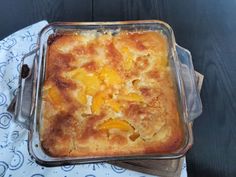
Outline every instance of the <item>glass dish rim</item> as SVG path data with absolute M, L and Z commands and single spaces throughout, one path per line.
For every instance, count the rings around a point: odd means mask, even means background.
M 159 154 L 156 156 L 144 154 L 140 156 L 135 155 L 129 156 L 125 156 L 103 157 L 95 158 L 93 157 L 85 158 L 78 157 L 78 159 L 74 159 L 64 160 L 65 159 L 58 157 L 64 161 L 60 163 L 84 163 L 83 161 L 87 162 L 100 161 L 117 160 L 138 159 L 170 159 L 182 157 L 192 145 L 193 144 L 192 127 L 192 123 L 190 122 L 185 122 L 186 120 L 182 122 L 184 123 L 187 128 L 188 137 L 187 138 L 187 142 L 185 146 L 180 148 L 183 150 L 179 152 L 174 154 L 165 154 L 163 155 Z M 173 56 L 175 59 L 178 58 L 177 53 L 175 46 L 176 44 L 172 28 L 166 23 L 158 20 L 140 20 L 136 21 L 130 21 L 108 22 L 56 22 L 49 24 L 42 29 L 39 34 L 38 41 L 39 53 L 39 57 L 42 57 L 43 53 L 39 51 L 42 49 L 41 39 L 46 30 L 53 26 L 61 26 L 59 27 L 68 26 L 85 26 L 90 25 L 94 26 L 99 25 L 112 25 L 110 26 L 119 25 L 142 24 L 146 25 L 150 23 L 153 24 L 157 23 L 165 26 L 170 33 L 171 35 L 171 41 L 173 52 Z M 37 120 L 35 123 L 36 115 L 37 114 L 34 114 L 31 121 L 31 126 L 29 134 L 29 142 L 28 145 L 29 149 L 29 153 L 38 161 L 43 163 L 45 166 L 45 164 L 50 165 L 53 163 L 58 163 L 58 161 L 52 161 L 48 162 L 38 158 L 34 153 L 32 147 L 32 139 L 30 139 L 30 137 L 32 138 L 33 137 L 31 133 L 35 131 L 34 127 L 37 122 Z M 39 80 L 38 77 L 40 77 L 39 75 L 36 80 Z M 36 100 L 36 105 L 38 101 Z M 37 95 L 36 97 L 35 99 L 37 99 Z M 41 68 L 43 67 L 38 66 Z

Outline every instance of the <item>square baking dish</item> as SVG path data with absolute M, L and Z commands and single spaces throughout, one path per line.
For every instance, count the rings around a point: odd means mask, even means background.
M 67 164 L 94 162 L 116 160 L 127 160 L 131 159 L 135 160 L 140 159 L 170 159 L 182 157 L 193 144 L 192 125 L 193 120 L 201 114 L 202 110 L 202 106 L 199 94 L 196 87 L 195 79 L 195 75 L 190 52 L 176 44 L 173 32 L 170 26 L 163 22 L 155 20 L 148 20 L 146 21 L 136 21 L 114 22 L 102 22 L 80 23 L 75 22 L 61 23 L 53 23 L 48 25 L 41 30 L 38 39 L 38 48 L 26 55 L 22 61 L 22 65 L 21 76 L 19 80 L 19 85 L 20 85 L 16 101 L 15 111 L 16 121 L 29 130 L 29 134 L 28 149 L 31 156 L 39 163 L 46 166 L 51 166 Z M 42 147 L 40 140 L 40 128 L 42 121 L 42 91 L 45 78 L 45 65 L 47 57 L 48 41 L 52 35 L 57 36 L 58 34 L 75 32 L 88 31 L 90 30 L 103 31 L 112 30 L 131 31 L 159 31 L 167 38 L 168 48 L 168 61 L 171 68 L 171 72 L 173 76 L 173 80 L 176 87 L 179 116 L 183 125 L 184 141 L 179 149 L 172 153 L 145 154 L 133 155 L 101 156 L 71 157 L 53 157 L 47 154 Z

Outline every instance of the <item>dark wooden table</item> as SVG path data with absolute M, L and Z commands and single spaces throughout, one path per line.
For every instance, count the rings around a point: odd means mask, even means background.
M 170 24 L 174 30 L 177 42 L 182 46 L 190 50 L 192 53 L 195 69 L 205 75 L 205 78 L 201 95 L 203 106 L 203 114 L 194 122 L 194 134 L 195 142 L 193 148 L 187 153 L 187 163 L 188 175 L 191 177 L 236 177 L 236 0 L 230 0 L 151 0 L 53 0 L 0 0 L 0 40 L 13 32 L 21 28 L 41 20 L 45 19 L 50 22 L 57 21 L 105 21 L 147 19 L 158 19 L 163 20 Z

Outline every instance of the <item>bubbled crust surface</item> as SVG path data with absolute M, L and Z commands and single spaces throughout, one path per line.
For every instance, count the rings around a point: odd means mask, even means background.
M 121 31 L 114 35 L 109 30 L 104 33 L 99 33 L 95 31 L 87 31 L 78 33 L 69 33 L 61 34 L 49 40 L 49 45 L 47 53 L 46 74 L 43 90 L 43 114 L 42 123 L 40 129 L 40 137 L 43 149 L 51 156 L 66 157 L 85 157 L 98 156 L 131 155 L 170 153 L 177 151 L 183 143 L 183 130 L 177 108 L 177 103 L 174 85 L 171 76 L 170 68 L 168 65 L 168 47 L 166 37 L 157 31 L 147 31 L 129 32 Z

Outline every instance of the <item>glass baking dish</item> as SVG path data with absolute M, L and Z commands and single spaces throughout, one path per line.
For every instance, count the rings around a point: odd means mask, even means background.
M 176 44 L 173 31 L 169 25 L 163 22 L 156 20 L 147 20 L 143 21 L 106 22 L 86 22 L 82 23 L 72 22 L 52 23 L 43 28 L 40 33 L 38 39 L 38 47 L 23 58 L 21 65 L 22 68 L 19 80 L 19 86 L 14 112 L 17 122 L 29 130 L 28 150 L 31 156 L 40 164 L 47 166 L 53 166 L 57 165 L 94 162 L 116 160 L 159 159 L 170 159 L 182 157 L 193 144 L 192 126 L 193 120 L 201 114 L 202 110 L 202 106 L 199 93 L 196 86 L 195 75 L 190 52 Z M 124 156 L 84 157 L 52 157 L 46 154 L 41 146 L 39 129 L 42 116 L 41 115 L 42 111 L 41 107 L 42 101 L 42 87 L 44 82 L 46 53 L 48 45 L 48 40 L 51 35 L 66 32 L 71 32 L 87 30 L 96 30 L 100 31 L 105 30 L 117 30 L 117 29 L 130 31 L 145 30 L 152 30 L 159 31 L 167 37 L 169 51 L 168 58 L 174 78 L 173 78 L 177 88 L 178 108 L 180 117 L 182 120 L 184 131 L 184 142 L 181 148 L 177 151 L 170 154 L 149 154 Z

